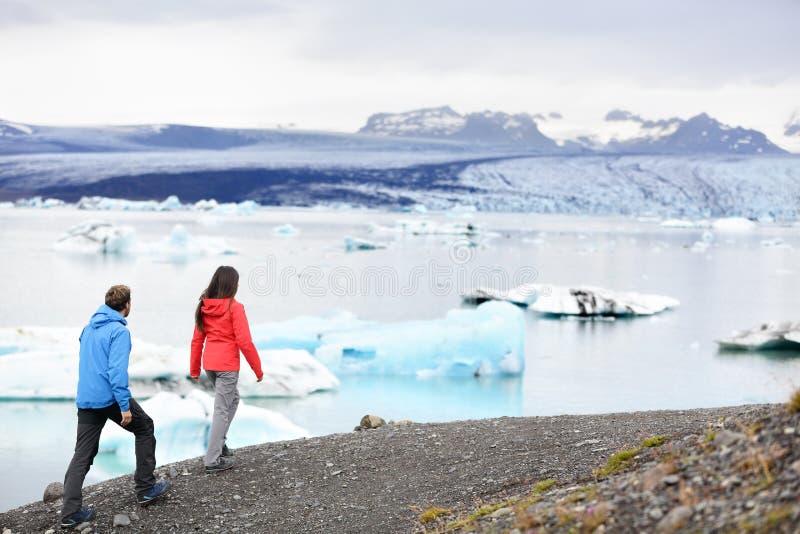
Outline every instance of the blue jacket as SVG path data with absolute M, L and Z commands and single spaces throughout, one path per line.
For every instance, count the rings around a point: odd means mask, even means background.
M 89 323 L 83 330 L 80 337 L 80 358 L 78 387 L 76 403 L 78 408 L 101 408 L 109 406 L 116 402 L 122 411 L 128 411 L 131 397 L 128 380 L 128 366 L 131 347 L 131 338 L 126 319 L 118 312 L 106 305 L 102 305 L 91 318 Z

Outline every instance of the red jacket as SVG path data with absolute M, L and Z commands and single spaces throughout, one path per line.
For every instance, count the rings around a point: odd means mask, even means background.
M 192 377 L 199 377 L 202 357 L 203 369 L 213 371 L 239 371 L 240 367 L 239 351 L 243 353 L 251 368 L 259 379 L 263 376 L 259 355 L 252 341 L 249 326 L 243 305 L 233 299 L 203 299 L 202 311 L 203 317 L 203 333 L 196 326 L 191 344 L 190 373 Z

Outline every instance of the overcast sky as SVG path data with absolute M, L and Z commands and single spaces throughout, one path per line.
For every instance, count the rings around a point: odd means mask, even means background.
M 0 118 L 40 124 L 119 124 L 165 122 L 247 127 L 294 123 L 300 128 L 354 131 L 375 111 L 398 111 L 449 104 L 459 111 L 559 112 L 575 124 L 598 122 L 610 108 L 625 108 L 648 118 L 687 117 L 704 110 L 726 122 L 762 129 L 775 139 L 800 101 L 800 1 L 618 1 L 404 0 L 396 3 L 367 0 L 306 1 L 208 0 L 0 0 Z

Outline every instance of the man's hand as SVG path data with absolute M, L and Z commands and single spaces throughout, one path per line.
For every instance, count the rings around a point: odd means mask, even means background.
M 263 378 L 263 373 L 262 376 L 261 376 L 257 378 L 257 382 L 262 382 Z
M 126 411 L 121 412 L 122 419 L 120 423 L 122 427 L 126 426 L 131 422 L 132 418 L 132 414 L 130 410 Z

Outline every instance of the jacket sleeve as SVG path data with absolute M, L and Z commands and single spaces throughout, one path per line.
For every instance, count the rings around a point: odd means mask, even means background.
M 201 359 L 206 337 L 206 333 L 202 332 L 195 326 L 191 343 L 190 366 L 190 376 L 196 378 L 200 376 L 201 368 Z
M 131 338 L 130 333 L 125 327 L 112 334 L 109 355 L 109 362 L 108 373 L 113 395 L 122 412 L 130 410 L 130 402 L 131 394 L 129 388 L 128 366 L 131 348 Z
M 249 325 L 245 313 L 242 303 L 235 302 L 231 308 L 231 315 L 234 332 L 239 349 L 244 355 L 247 361 L 254 372 L 257 378 L 261 378 L 263 375 L 260 358 L 256 348 L 252 341 Z

